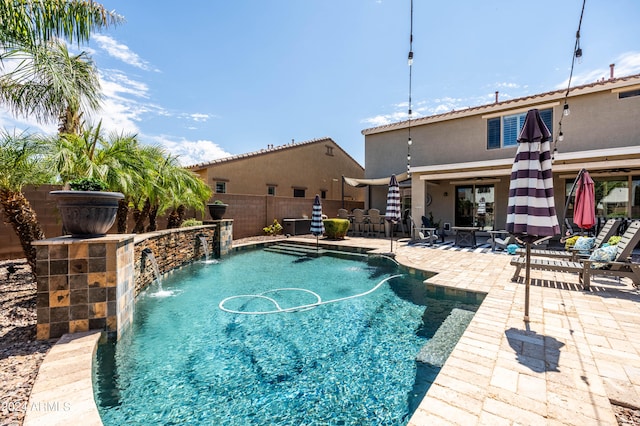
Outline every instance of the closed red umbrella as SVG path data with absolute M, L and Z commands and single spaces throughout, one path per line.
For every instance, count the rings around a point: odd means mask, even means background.
M 582 174 L 577 184 L 574 205 L 574 215 L 573 222 L 580 228 L 584 230 L 590 229 L 596 224 L 595 211 L 595 199 L 594 182 L 587 171 L 583 169 Z

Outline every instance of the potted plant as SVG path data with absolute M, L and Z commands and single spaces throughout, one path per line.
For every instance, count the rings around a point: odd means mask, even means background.
M 81 178 L 69 182 L 69 190 L 50 191 L 51 195 L 56 201 L 61 216 L 64 232 L 76 237 L 95 237 L 104 236 L 115 222 L 119 201 L 125 197 L 122 193 L 106 191 L 107 187 L 103 181 L 93 178 Z
M 223 217 L 225 213 L 228 206 L 228 204 L 226 204 L 220 200 L 216 200 L 211 204 L 207 204 L 210 214 L 213 220 L 221 220 Z

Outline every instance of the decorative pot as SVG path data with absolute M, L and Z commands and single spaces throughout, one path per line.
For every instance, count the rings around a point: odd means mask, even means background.
M 213 220 L 221 220 L 223 217 L 225 213 L 228 206 L 228 204 L 207 204 L 210 214 Z
M 124 199 L 124 194 L 117 192 L 89 191 L 61 190 L 56 191 L 51 191 L 50 194 L 57 202 L 58 209 L 60 213 L 64 230 L 68 233 L 75 237 L 97 237 L 106 235 L 106 234 L 115 221 L 117 213 L 119 200 Z

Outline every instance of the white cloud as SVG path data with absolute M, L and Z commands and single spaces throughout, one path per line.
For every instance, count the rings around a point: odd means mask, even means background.
M 227 157 L 232 155 L 226 151 L 213 141 L 203 140 L 191 141 L 183 138 L 175 139 L 169 136 L 150 136 L 146 135 L 140 139 L 158 144 L 164 147 L 169 152 L 177 156 L 181 165 L 186 166 L 212 161 L 216 159 Z
M 143 70 L 150 71 L 154 71 L 158 72 L 159 70 L 154 68 L 141 58 L 127 46 L 118 42 L 110 36 L 99 34 L 95 34 L 91 37 L 98 44 L 101 49 L 105 50 L 107 54 L 125 63 Z
M 194 113 L 192 114 L 190 114 L 191 120 L 192 119 L 197 122 L 203 122 L 207 121 L 210 117 L 208 114 Z
M 640 52 L 627 52 L 614 59 L 613 63 L 615 64 L 614 71 L 614 77 L 622 77 L 640 73 Z M 571 81 L 571 87 L 591 83 L 604 79 L 608 79 L 610 76 L 610 67 L 596 68 L 598 69 L 589 70 L 579 73 L 574 74 Z M 557 89 L 566 89 L 568 82 L 568 78 L 556 86 Z

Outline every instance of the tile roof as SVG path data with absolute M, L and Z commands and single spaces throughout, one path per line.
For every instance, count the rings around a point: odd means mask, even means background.
M 455 110 L 444 113 L 427 116 L 411 120 L 405 120 L 362 130 L 361 134 L 366 135 L 380 133 L 405 128 L 409 126 L 416 126 L 435 121 L 441 121 L 490 111 L 507 110 L 515 106 L 531 105 L 552 99 L 559 99 L 564 97 L 567 91 L 565 88 L 556 90 L 507 100 L 503 101 Z M 607 90 L 618 87 L 623 87 L 636 83 L 640 83 L 640 74 L 597 81 L 583 85 L 572 87 L 569 92 L 569 96 L 576 96 L 581 94 Z
M 302 146 L 325 142 L 330 142 L 334 144 L 352 160 L 357 163 L 358 162 L 345 151 L 334 141 L 328 137 L 323 137 L 301 142 L 293 142 L 286 144 L 275 146 L 271 146 L 266 149 L 262 149 L 255 151 L 222 158 L 206 162 L 188 166 L 185 168 L 193 170 L 196 169 L 202 169 L 217 164 L 226 163 L 232 161 L 268 154 L 294 148 L 297 148 Z

